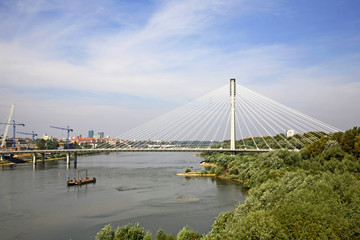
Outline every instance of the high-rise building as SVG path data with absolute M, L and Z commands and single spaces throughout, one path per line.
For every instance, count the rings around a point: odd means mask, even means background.
M 104 138 L 104 132 L 98 132 L 98 135 L 101 137 L 99 138 Z
M 89 130 L 88 133 L 88 138 L 93 138 L 94 134 L 94 130 Z

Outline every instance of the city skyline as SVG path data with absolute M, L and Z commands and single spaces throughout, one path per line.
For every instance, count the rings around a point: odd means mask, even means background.
M 66 137 L 66 132 L 49 128 L 49 126 L 69 127 L 75 130 L 70 136 L 87 135 L 89 129 L 100 129 L 108 135 L 115 137 L 139 125 L 227 84 L 232 77 L 240 84 L 288 106 L 343 130 L 359 125 L 360 112 L 355 106 L 360 100 L 358 92 L 360 88 L 360 29 L 360 3 L 356 1 L 304 1 L 300 3 L 277 1 L 172 1 L 76 1 L 35 1 L 1 1 L 0 6 L 0 47 L 2 55 L 0 67 L 0 121 L 5 122 L 12 104 L 16 103 L 15 120 L 27 126 L 16 129 L 22 132 L 34 131 L 40 136 L 45 133 L 59 138 Z M 0 126 L 1 135 L 5 126 Z

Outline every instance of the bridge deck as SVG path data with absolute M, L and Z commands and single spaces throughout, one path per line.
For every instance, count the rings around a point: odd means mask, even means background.
M 7 151 L 0 151 L 0 155 L 17 154 L 24 154 L 28 153 L 32 154 L 37 153 L 41 154 L 42 153 L 77 153 L 106 152 L 229 152 L 234 153 L 234 152 L 238 153 L 243 152 L 255 152 L 259 153 L 272 151 L 272 149 L 237 149 L 233 150 L 229 149 L 222 149 L 190 148 L 163 148 L 165 149 L 157 148 L 114 148 L 112 149 L 68 149 L 46 150 L 29 150 Z

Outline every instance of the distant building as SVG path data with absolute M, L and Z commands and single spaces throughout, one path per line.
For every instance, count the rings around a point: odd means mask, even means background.
M 98 135 L 101 137 L 99 138 L 104 138 L 104 132 L 98 132 Z
M 287 137 L 291 137 L 295 135 L 295 130 L 293 129 L 289 129 L 291 130 L 288 130 L 286 135 Z
M 94 136 L 94 130 L 89 130 L 88 133 L 88 138 L 93 138 Z
M 42 139 L 47 140 L 53 140 L 53 137 L 46 134 L 43 134 L 42 137 Z

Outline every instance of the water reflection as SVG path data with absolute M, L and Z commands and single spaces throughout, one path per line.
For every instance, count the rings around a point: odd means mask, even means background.
M 2 184 L 0 191 L 0 233 L 3 239 L 93 239 L 96 233 L 105 225 L 109 223 L 115 226 L 138 222 L 146 229 L 156 233 L 160 227 L 166 232 L 176 234 L 182 227 L 187 225 L 199 232 L 204 233 L 209 231 L 215 218 L 220 212 L 232 210 L 238 202 L 242 202 L 245 198 L 239 184 L 235 182 L 221 179 L 207 178 L 186 178 L 175 175 L 183 171 L 189 166 L 193 166 L 195 170 L 203 168 L 198 165 L 202 159 L 189 153 L 112 153 L 107 155 L 97 155 L 85 157 L 79 156 L 77 164 L 72 163 L 68 166 L 64 160 L 53 161 L 35 165 L 29 164 L 5 167 L 0 172 L 0 180 Z M 76 177 L 77 169 L 88 169 L 90 176 L 98 179 L 95 184 L 68 187 L 66 183 L 68 179 Z M 14 223 L 22 228 L 14 228 Z

